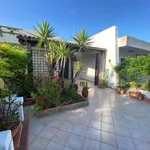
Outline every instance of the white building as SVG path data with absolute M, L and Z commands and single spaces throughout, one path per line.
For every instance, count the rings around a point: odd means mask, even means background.
M 81 57 L 83 61 L 84 65 L 84 69 L 81 73 L 79 77 L 95 83 L 95 86 L 99 81 L 99 79 L 103 78 L 103 75 L 106 70 L 109 77 L 109 86 L 112 87 L 116 87 L 117 81 L 117 77 L 114 71 L 113 70 L 113 66 L 120 62 L 125 58 L 129 57 L 133 57 L 136 58 L 136 56 L 143 55 L 149 55 L 150 53 L 150 43 L 129 36 L 125 36 L 120 38 L 118 36 L 118 27 L 114 26 L 113 26 L 109 28 L 96 34 L 91 37 L 92 43 L 91 48 L 90 46 L 89 51 L 83 52 L 82 51 Z M 25 30 L 14 28 L 1 26 L 4 32 L 4 36 L 2 39 L 0 36 L 0 42 L 4 42 L 4 37 L 7 42 L 19 44 L 18 39 L 16 36 L 21 35 L 21 37 L 32 37 L 34 32 L 32 31 Z M 71 66 L 75 63 L 74 61 L 72 65 L 70 60 L 68 63 L 69 73 L 68 78 L 72 77 L 74 73 L 72 72 L 71 74 Z M 13 34 L 6 33 L 11 30 L 15 32 L 14 36 Z M 60 41 L 60 37 L 55 37 L 57 38 L 55 39 Z

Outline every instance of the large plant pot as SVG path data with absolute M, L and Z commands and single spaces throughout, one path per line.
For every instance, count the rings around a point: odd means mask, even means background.
M 144 94 L 140 93 L 139 92 L 138 99 L 138 100 L 143 101 L 145 96 Z
M 82 96 L 87 99 L 88 98 L 88 94 L 89 92 L 87 88 L 83 88 L 82 92 Z
M 120 94 L 125 94 L 127 90 L 125 89 L 120 89 Z
M 121 88 L 117 88 L 117 92 L 120 94 L 125 94 L 127 90 L 128 89 Z
M 120 95 L 120 92 L 121 88 L 117 88 L 117 91 Z
M 18 132 L 20 128 L 21 124 L 21 123 L 20 121 L 18 125 L 15 129 L 11 130 L 12 134 L 12 137 L 16 137 L 15 136 Z
M 130 97 L 133 98 L 137 99 L 141 101 L 144 99 L 144 95 L 140 92 L 138 92 L 130 91 L 129 94 Z

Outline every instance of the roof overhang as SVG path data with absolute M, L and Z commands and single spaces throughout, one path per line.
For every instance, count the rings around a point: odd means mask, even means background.
M 26 42 L 29 43 L 33 43 L 33 42 L 37 44 L 37 43 L 39 39 L 37 37 L 29 35 L 30 36 L 24 35 L 19 34 L 18 36 L 17 34 L 17 37 L 20 43 L 22 44 L 26 44 Z M 77 45 L 77 44 L 71 41 L 67 41 L 56 38 L 53 38 L 48 40 L 53 41 L 57 43 L 65 42 L 69 45 L 72 45 L 76 47 Z M 93 51 L 106 51 L 107 49 L 99 47 L 89 46 L 88 45 L 88 50 Z
M 134 38 L 129 36 L 125 36 L 118 39 L 118 46 L 121 47 L 130 47 L 139 49 L 143 50 L 150 51 L 150 43 L 148 42 L 143 41 L 139 39 Z

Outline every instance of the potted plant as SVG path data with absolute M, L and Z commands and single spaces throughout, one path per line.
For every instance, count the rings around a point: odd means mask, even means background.
M 141 89 L 145 91 L 150 91 L 150 79 L 148 82 L 144 83 L 141 85 Z M 144 99 L 145 102 L 150 103 L 150 98 L 149 98 L 145 96 Z
M 130 97 L 133 98 L 137 99 L 141 101 L 144 99 L 144 95 L 140 92 L 136 91 L 130 91 L 129 94 Z
M 108 80 L 106 79 L 102 79 L 104 80 L 100 80 L 98 87 L 101 88 L 106 88 L 108 83 Z
M 15 103 L 15 98 L 12 98 L 11 96 L 11 92 L 9 92 L 9 95 L 7 99 L 3 99 L 0 101 L 1 105 L 0 110 L 0 132 L 3 131 L 7 130 L 11 130 L 12 135 L 14 142 L 14 146 L 17 147 L 18 147 L 18 144 L 20 140 L 21 136 L 18 136 L 19 133 L 21 135 L 22 124 L 19 118 L 19 115 L 18 108 L 23 104 L 19 103 L 20 104 Z
M 128 83 L 120 83 L 120 84 L 117 88 L 117 93 L 121 94 L 125 94 L 127 91 L 127 90 L 129 87 Z
M 84 81 L 80 82 L 80 86 L 82 87 L 82 96 L 86 98 L 88 98 L 88 96 L 89 90 L 88 92 L 89 87 L 87 82 L 82 82 Z
M 130 88 L 133 89 L 129 92 L 129 96 L 132 98 L 138 99 L 139 100 L 143 100 L 144 99 L 144 95 L 140 92 L 138 88 L 141 86 L 137 83 L 133 81 L 131 82 L 129 82 Z
M 75 62 L 75 66 L 74 67 L 76 72 L 74 77 L 72 81 L 73 85 L 74 89 L 75 87 L 76 93 L 78 90 L 78 84 L 75 83 L 80 74 L 83 69 L 83 62 L 81 60 L 77 60 L 79 61 Z

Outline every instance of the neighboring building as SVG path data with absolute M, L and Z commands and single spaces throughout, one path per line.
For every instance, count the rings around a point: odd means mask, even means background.
M 150 43 L 134 38 L 127 36 L 119 38 L 118 37 L 118 27 L 114 26 L 113 26 L 91 37 L 92 43 L 90 47 L 89 46 L 89 51 L 82 52 L 81 57 L 83 61 L 84 65 L 84 70 L 80 73 L 80 78 L 88 80 L 95 83 L 96 86 L 100 80 L 98 79 L 102 79 L 103 77 L 104 72 L 107 72 L 109 79 L 109 86 L 112 87 L 116 87 L 117 83 L 117 77 L 113 69 L 113 66 L 120 62 L 125 58 L 130 57 L 128 56 L 133 57 L 135 58 L 140 55 L 150 55 Z M 37 40 L 33 35 L 33 31 L 24 30 L 15 28 L 7 27 L 5 27 L 6 32 L 10 29 L 10 30 L 14 29 L 16 34 L 12 35 L 5 33 L 5 38 L 8 42 L 12 43 L 23 44 L 23 41 L 27 40 L 27 42 L 33 44 L 30 46 L 35 46 L 36 42 L 37 44 Z M 34 68 L 33 69 L 33 74 L 35 70 L 35 74 L 36 76 L 36 72 L 39 68 L 44 72 L 46 69 L 46 64 L 39 64 L 42 63 L 36 64 L 41 58 L 39 57 L 43 57 L 43 61 L 42 62 L 44 62 L 44 58 L 40 52 L 35 52 L 35 50 L 33 54 L 32 52 L 33 60 L 33 64 Z M 69 58 L 66 67 L 66 77 L 68 78 L 72 78 L 74 74 L 73 68 L 75 61 Z M 63 41 L 58 37 L 54 39 L 57 41 Z M 1 37 L 0 41 L 4 41 Z M 68 42 L 69 45 L 73 42 Z M 32 37 L 35 38 L 33 41 Z

